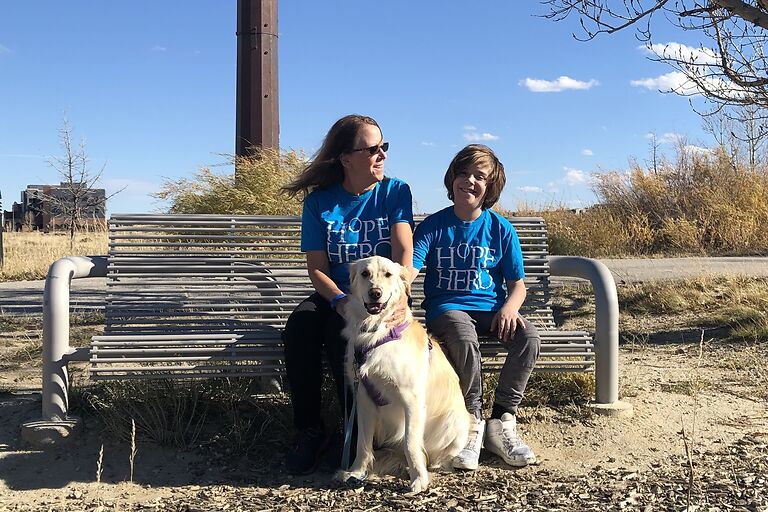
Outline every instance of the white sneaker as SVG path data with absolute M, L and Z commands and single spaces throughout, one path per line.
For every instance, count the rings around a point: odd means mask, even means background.
M 516 424 L 516 417 L 509 413 L 504 413 L 501 419 L 489 419 L 484 443 L 484 447 L 488 450 L 498 455 L 508 464 L 512 466 L 519 467 L 525 466 L 531 463 L 535 462 L 536 458 L 532 450 L 525 443 L 517 433 Z
M 470 427 L 468 438 L 465 447 L 453 460 L 453 467 L 456 469 L 473 470 L 477 469 L 485 431 L 485 421 L 481 419 L 476 418 Z

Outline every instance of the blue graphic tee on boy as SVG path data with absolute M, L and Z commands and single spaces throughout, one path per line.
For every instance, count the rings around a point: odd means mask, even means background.
M 391 257 L 391 226 L 402 221 L 413 224 L 412 197 L 409 186 L 399 179 L 385 178 L 369 191 L 357 196 L 346 191 L 341 184 L 313 191 L 304 200 L 302 219 L 301 250 L 305 252 L 317 250 L 326 251 L 330 264 L 331 279 L 344 291 L 348 291 L 349 282 L 348 263 L 363 258 L 375 255 Z
M 416 229 L 414 236 L 414 267 L 420 269 L 427 266 L 424 284 L 426 318 L 429 322 L 448 310 L 479 311 L 494 311 L 502 308 L 507 296 L 505 280 L 515 281 L 524 278 L 522 253 L 518 236 L 514 228 L 508 220 L 491 210 L 484 210 L 478 218 L 471 222 L 464 222 L 456 216 L 452 206 L 427 217 Z

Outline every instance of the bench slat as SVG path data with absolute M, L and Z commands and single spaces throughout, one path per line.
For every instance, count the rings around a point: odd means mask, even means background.
M 108 287 L 105 334 L 92 337 L 90 374 L 94 379 L 173 378 L 199 378 L 217 376 L 272 376 L 283 375 L 281 329 L 292 310 L 313 291 L 305 269 L 305 258 L 300 249 L 300 221 L 299 217 L 260 216 L 134 214 L 113 216 L 109 223 Z M 518 233 L 523 251 L 528 295 L 523 314 L 540 328 L 542 341 L 541 358 L 536 371 L 587 371 L 594 366 L 594 348 L 590 334 L 582 331 L 557 331 L 550 303 L 546 226 L 541 218 L 517 217 L 510 219 Z M 498 341 L 484 340 L 480 350 L 489 358 L 484 368 L 499 369 L 505 353 Z M 423 272 L 414 285 L 414 305 L 422 303 Z M 415 307 L 415 318 L 422 319 L 425 312 Z

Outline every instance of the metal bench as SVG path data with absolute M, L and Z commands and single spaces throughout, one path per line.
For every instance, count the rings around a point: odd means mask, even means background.
M 77 428 L 77 420 L 67 417 L 67 364 L 71 361 L 87 361 L 89 375 L 94 380 L 281 376 L 284 370 L 280 333 L 290 313 L 312 290 L 300 248 L 300 219 L 293 217 L 141 214 L 113 216 L 109 222 L 109 256 L 63 258 L 52 265 L 46 281 L 44 303 L 42 420 L 24 425 L 25 438 L 37 444 L 48 442 L 44 434 L 54 425 L 51 442 L 64 431 Z M 614 282 L 608 270 L 599 262 L 585 258 L 548 256 L 546 227 L 542 218 L 511 217 L 522 244 L 528 297 L 522 314 L 538 326 L 543 341 L 537 371 L 595 371 L 597 406 L 614 407 L 618 402 L 618 307 Z M 89 347 L 69 347 L 69 284 L 71 278 L 107 276 L 104 335 L 94 336 Z M 596 296 L 596 335 L 581 331 L 561 331 L 556 327 L 550 303 L 550 279 L 554 275 L 568 275 L 591 280 Z M 496 341 L 483 340 L 484 371 L 499 370 L 505 351 Z M 418 281 L 414 286 L 414 303 L 419 305 L 423 289 Z M 417 317 L 424 313 L 416 308 Z

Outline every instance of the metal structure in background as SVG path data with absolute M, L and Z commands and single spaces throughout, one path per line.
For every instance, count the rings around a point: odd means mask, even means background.
M 238 0 L 237 13 L 237 81 L 236 104 L 236 155 L 246 157 L 252 147 L 279 148 L 279 112 L 278 103 L 277 8 L 278 0 Z

